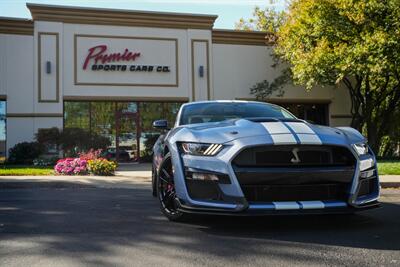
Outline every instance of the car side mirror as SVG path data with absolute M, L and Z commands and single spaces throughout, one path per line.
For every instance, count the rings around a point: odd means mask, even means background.
M 168 128 L 168 121 L 164 119 L 160 120 L 157 120 L 153 122 L 153 127 L 157 129 L 167 130 Z

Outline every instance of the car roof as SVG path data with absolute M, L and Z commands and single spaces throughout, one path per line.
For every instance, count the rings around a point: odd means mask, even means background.
M 200 104 L 219 103 L 249 103 L 260 104 L 264 104 L 274 106 L 280 106 L 278 105 L 266 102 L 257 101 L 239 100 L 209 100 L 205 101 L 197 101 L 185 103 L 180 107 L 182 108 L 186 106 Z
M 206 100 L 204 101 L 199 101 L 189 102 L 184 104 L 185 106 L 188 105 L 198 104 L 213 103 L 253 103 L 270 104 L 266 102 L 253 101 L 241 100 Z

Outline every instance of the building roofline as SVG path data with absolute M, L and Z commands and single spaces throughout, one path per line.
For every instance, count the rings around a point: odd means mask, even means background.
M 34 30 L 33 25 L 33 21 L 29 19 L 10 17 L 0 17 L 0 34 L 8 34 L 29 35 L 33 35 Z
M 180 28 L 184 29 L 191 28 L 212 30 L 212 42 L 218 44 L 256 45 L 263 46 L 269 46 L 275 44 L 275 35 L 270 32 L 223 29 L 212 29 L 214 22 L 218 16 L 212 15 L 166 12 L 143 11 L 133 10 L 114 9 L 70 6 L 48 5 L 27 3 L 33 19 L 9 17 L 0 17 L 0 33 L 7 34 L 12 34 L 33 35 L 34 29 L 33 20 L 54 21 L 60 21 L 66 23 L 108 25 L 154 27 L 169 28 Z
M 275 36 L 272 32 L 256 31 L 234 30 L 217 29 L 212 30 L 212 42 L 219 44 L 229 44 L 248 45 L 272 46 L 275 42 Z
M 50 21 L 57 21 L 66 23 L 83 24 L 113 25 L 124 26 L 158 27 L 165 28 L 181 28 L 208 29 L 212 29 L 215 21 L 218 16 L 214 15 L 176 13 L 170 12 L 160 12 L 116 9 L 81 7 L 71 6 L 47 5 L 27 3 L 27 6 L 31 13 L 33 20 Z

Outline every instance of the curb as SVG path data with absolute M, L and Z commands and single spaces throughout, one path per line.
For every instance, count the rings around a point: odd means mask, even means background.
M 400 188 L 400 182 L 381 182 L 381 184 L 380 182 L 381 188 Z
M 38 182 L 24 181 L 15 182 L 11 181 L 3 182 L 4 181 L 0 182 L 0 189 L 24 189 L 45 188 L 52 188 L 56 189 L 69 188 L 96 188 L 96 186 L 80 183 L 67 182 L 59 181 L 42 181 Z

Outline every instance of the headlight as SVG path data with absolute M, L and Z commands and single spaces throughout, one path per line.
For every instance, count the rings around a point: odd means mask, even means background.
M 368 154 L 368 145 L 365 143 L 357 143 L 359 144 L 354 144 L 352 145 L 354 149 L 358 155 L 363 155 Z
M 181 145 L 182 149 L 185 154 L 201 156 L 213 156 L 220 152 L 223 146 L 219 144 L 215 144 L 195 143 L 182 143 Z

